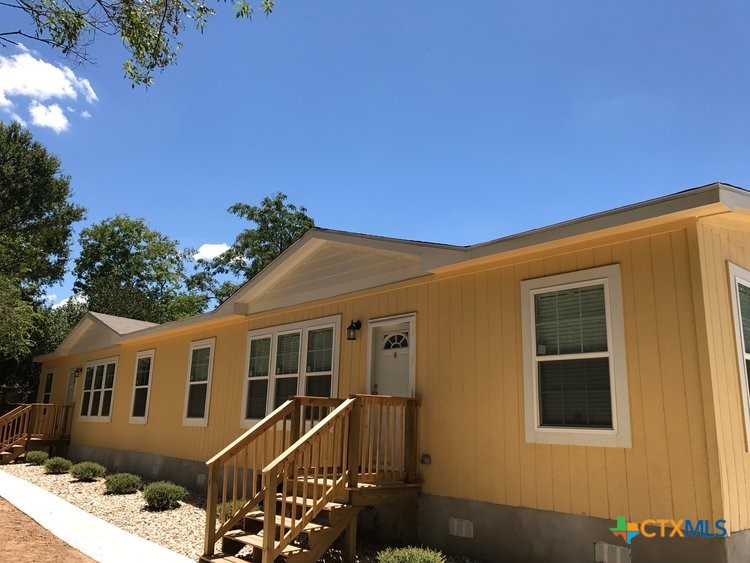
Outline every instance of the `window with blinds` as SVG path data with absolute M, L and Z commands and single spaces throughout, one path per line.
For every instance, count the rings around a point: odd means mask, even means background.
M 82 420 L 106 421 L 111 420 L 111 407 L 112 403 L 117 360 L 113 359 L 100 360 L 87 364 L 85 372 L 84 385 L 79 413 Z
M 619 265 L 603 267 L 522 281 L 522 313 L 524 348 L 524 392 L 527 441 L 547 443 L 619 446 L 630 446 L 629 407 L 627 400 L 627 378 L 624 347 L 624 328 Z
M 212 338 L 191 343 L 190 352 L 183 424 L 203 426 L 207 425 L 210 396 L 210 385 L 211 381 L 214 339 Z
M 146 424 L 147 419 L 150 391 L 152 378 L 154 354 L 154 350 L 139 352 L 136 357 L 133 394 L 131 407 L 130 422 L 135 423 Z
M 335 382 L 336 344 L 340 320 L 338 316 L 269 328 L 249 333 L 248 362 L 242 424 L 262 418 L 286 401 L 290 396 L 301 395 L 329 397 L 333 395 Z
M 50 403 L 51 399 L 53 379 L 53 372 L 48 372 L 46 375 L 45 382 L 42 399 L 42 403 Z

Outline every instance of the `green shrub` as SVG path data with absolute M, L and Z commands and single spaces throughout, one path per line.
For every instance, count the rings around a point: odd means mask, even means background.
M 25 453 L 25 459 L 26 463 L 33 465 L 42 465 L 46 462 L 49 457 L 48 453 L 44 451 L 34 450 L 36 451 L 30 451 Z
M 179 502 L 187 494 L 187 490 L 183 487 L 167 481 L 157 481 L 146 486 L 143 492 L 144 499 L 151 510 L 162 511 L 179 506 Z
M 378 563 L 446 563 L 446 559 L 441 552 L 425 548 L 411 546 L 403 548 L 388 548 L 378 553 L 377 558 Z
M 84 481 L 88 482 L 93 481 L 98 478 L 105 477 L 107 470 L 103 465 L 90 461 L 85 461 L 76 464 L 69 468 L 69 472 L 71 475 L 80 481 Z
M 241 499 L 236 499 L 233 504 L 232 499 L 228 499 L 224 507 L 224 516 L 223 521 L 225 522 L 231 518 L 237 510 L 238 510 L 246 503 L 245 499 L 239 498 Z M 222 505 L 220 501 L 217 505 L 216 515 L 217 519 L 221 519 L 222 509 Z
M 72 462 L 64 458 L 60 457 L 54 457 L 47 459 L 44 463 L 44 469 L 47 474 L 60 474 L 67 473 L 72 466 Z
M 122 494 L 131 494 L 136 492 L 142 487 L 142 481 L 140 476 L 130 473 L 117 473 L 107 477 L 105 481 L 105 494 L 113 494 L 117 495 Z

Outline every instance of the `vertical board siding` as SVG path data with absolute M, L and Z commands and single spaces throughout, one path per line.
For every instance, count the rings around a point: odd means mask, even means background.
M 725 509 L 730 529 L 734 531 L 750 528 L 750 510 L 748 499 L 750 492 L 750 454 L 746 451 L 745 436 L 745 427 L 734 321 L 731 300 L 732 283 L 729 276 L 727 263 L 731 262 L 745 269 L 750 269 L 750 231 L 730 224 L 723 225 L 721 218 L 700 223 L 698 233 L 698 241 L 701 251 L 701 269 L 706 320 L 709 344 L 708 349 L 716 408 L 716 420 L 722 490 L 727 505 Z M 694 397 L 693 401 L 698 401 L 701 397 Z
M 691 260 L 686 223 L 600 246 L 579 246 L 487 265 L 477 271 L 441 275 L 272 314 L 230 318 L 212 328 L 202 325 L 158 336 L 143 344 L 127 344 L 108 355 L 120 355 L 115 392 L 115 406 L 111 424 L 74 422 L 74 442 L 98 446 L 116 447 L 203 461 L 239 435 L 248 330 L 340 314 L 338 397 L 367 391 L 367 319 L 417 312 L 417 394 L 421 401 L 419 420 L 419 449 L 433 460 L 420 468 L 425 493 L 608 518 L 713 518 L 721 504 L 712 496 L 706 433 L 713 423 L 704 419 L 704 398 L 698 361 Z M 621 266 L 632 441 L 632 448 L 609 448 L 526 443 L 525 439 L 523 353 L 521 333 L 520 284 L 524 280 L 615 263 Z M 189 342 L 215 336 L 216 341 L 208 428 L 182 426 Z M 151 400 L 147 425 L 128 424 L 135 353 L 147 348 L 156 348 Z M 726 443 L 738 445 L 743 432 L 731 414 L 721 414 Z M 721 348 L 734 368 L 723 397 L 727 402 L 737 386 L 733 339 Z M 56 362 L 55 390 L 64 383 L 59 375 L 89 357 Z M 358 341 L 346 341 L 345 328 L 352 319 L 364 322 Z M 745 491 L 750 468 L 735 479 L 737 491 Z M 711 319 L 716 325 L 732 321 L 728 308 L 722 318 Z M 718 284 L 706 279 L 707 293 Z M 735 458 L 748 459 L 736 446 Z M 738 520 L 747 511 L 734 508 Z

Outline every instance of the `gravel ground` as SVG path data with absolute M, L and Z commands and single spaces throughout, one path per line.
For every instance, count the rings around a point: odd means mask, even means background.
M 49 491 L 76 506 L 123 529 L 197 561 L 203 550 L 203 538 L 205 523 L 205 498 L 191 492 L 177 509 L 161 512 L 153 512 L 148 510 L 140 492 L 128 495 L 104 495 L 105 486 L 103 479 L 87 483 L 77 481 L 67 474 L 57 475 L 47 475 L 41 466 L 14 463 L 4 466 L 0 469 Z M 360 552 L 356 559 L 356 563 L 377 563 L 377 551 L 386 546 L 360 545 Z M 324 563 L 344 563 L 340 550 L 332 549 L 320 560 Z M 447 563 L 480 563 L 465 556 L 447 556 Z

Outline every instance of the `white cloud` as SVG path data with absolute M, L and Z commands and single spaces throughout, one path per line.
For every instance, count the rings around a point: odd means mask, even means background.
M 91 118 L 93 116 L 87 111 L 82 111 L 80 114 L 82 118 L 87 119 Z
M 10 116 L 12 120 L 18 122 L 21 126 L 26 127 L 27 127 L 27 122 L 20 116 L 16 113 L 11 113 Z
M 69 128 L 69 122 L 62 109 L 59 105 L 53 104 L 46 106 L 33 99 L 29 107 L 29 112 L 31 116 L 33 124 L 43 127 L 47 127 L 58 133 L 65 131 Z
M 16 103 L 15 98 L 24 98 L 32 100 L 29 106 L 32 123 L 44 127 L 50 127 L 58 133 L 67 129 L 69 124 L 59 104 L 47 104 L 51 100 L 59 100 L 78 101 L 80 96 L 90 104 L 95 102 L 98 98 L 89 81 L 76 75 L 74 71 L 65 66 L 56 66 L 39 58 L 27 49 L 21 46 L 21 52 L 8 57 L 0 55 L 0 112 L 18 115 L 14 110 Z
M 52 304 L 52 308 L 56 309 L 70 302 L 75 303 L 83 303 L 87 302 L 86 298 L 80 295 L 73 295 L 63 299 L 59 302 L 53 305 Z M 56 295 L 52 294 L 56 299 Z M 49 299 L 49 295 L 47 298 Z
M 200 246 L 197 251 L 193 256 L 194 259 L 212 259 L 220 255 L 224 252 L 229 249 L 228 245 L 224 243 L 220 243 L 216 244 L 207 243 Z

